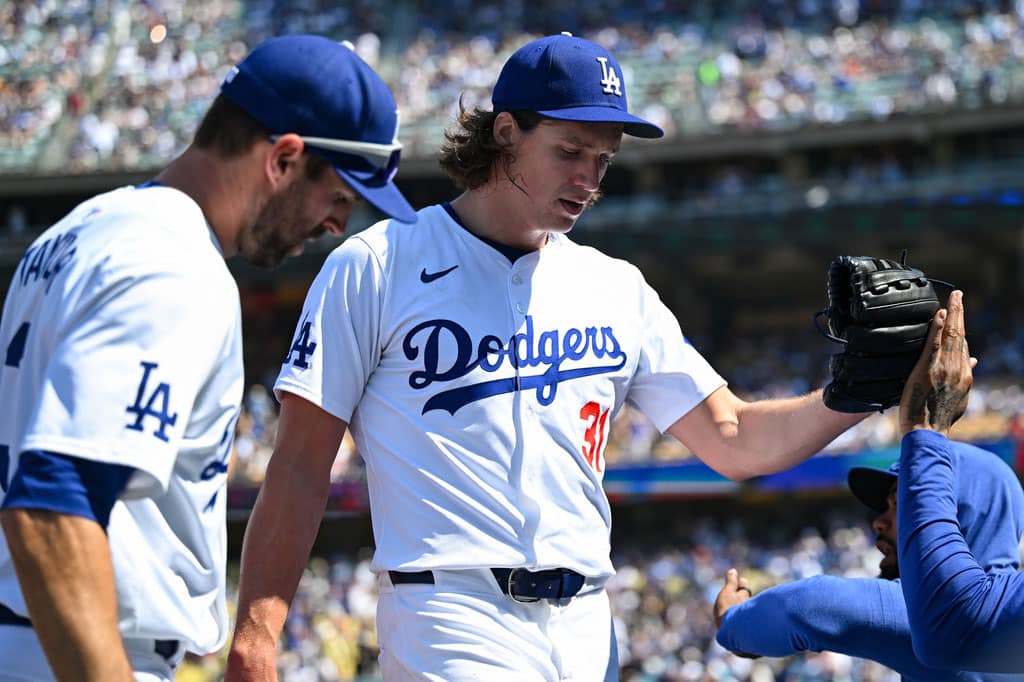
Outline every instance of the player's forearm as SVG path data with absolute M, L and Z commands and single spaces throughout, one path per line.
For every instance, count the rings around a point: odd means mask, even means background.
M 724 475 L 735 480 L 773 473 L 790 468 L 819 452 L 830 442 L 844 431 L 865 418 L 865 414 L 843 414 L 829 409 L 823 404 L 820 390 L 801 397 L 746 402 L 728 392 L 709 408 L 717 431 L 711 438 L 707 438 L 703 447 L 690 445 L 703 460 Z
M 850 581 L 830 576 L 818 576 L 772 587 L 730 609 L 723 618 L 717 637 L 718 642 L 732 651 L 764 656 L 781 657 L 804 651 L 821 651 L 827 649 L 848 653 L 838 642 L 849 641 L 855 629 L 851 627 L 859 615 L 843 609 L 861 609 L 862 604 L 842 603 L 843 596 L 848 598 Z M 863 594 L 856 594 L 862 603 L 866 601 Z M 906 645 L 909 651 L 909 635 Z
M 229 663 L 229 679 L 273 679 L 274 650 L 324 512 L 330 483 L 330 471 L 348 424 L 329 414 L 311 402 L 290 393 L 283 393 L 276 445 L 246 530 L 242 553 L 237 623 Z M 243 670 L 256 672 L 248 676 L 232 677 Z
M 103 529 L 93 520 L 44 510 L 8 509 L 0 512 L 0 520 L 34 628 L 57 680 L 131 681 L 133 674 L 119 634 L 115 583 L 108 541 Z
M 943 680 L 951 677 L 923 665 L 915 658 L 899 583 L 877 579 L 851 579 L 823 575 L 773 587 L 729 610 L 717 635 L 718 642 L 730 650 L 758 655 L 784 656 L 803 651 L 833 651 L 851 656 L 875 660 L 914 680 Z
M 714 392 L 669 428 L 669 432 L 693 451 L 704 462 L 723 475 L 733 480 L 742 480 L 787 469 L 817 453 L 839 434 L 866 416 L 862 414 L 844 414 L 830 410 L 823 404 L 820 391 L 794 398 L 747 402 L 734 395 L 726 386 Z
M 796 638 L 792 636 L 794 629 L 786 609 L 787 602 L 775 599 L 770 590 L 729 609 L 724 615 L 716 637 L 719 644 L 731 651 L 742 654 L 778 657 L 790 655 L 806 649 L 806 645 L 802 646 L 795 645 Z
M 288 472 L 274 471 L 272 466 L 264 483 L 248 523 L 243 544 L 236 627 L 231 654 L 231 671 L 246 680 L 276 679 L 272 654 L 285 623 L 288 611 L 304 569 L 324 511 L 329 487 L 329 479 L 315 480 L 306 476 L 297 468 Z
M 839 435 L 865 418 L 868 414 L 847 414 L 834 411 L 826 407 L 819 390 L 804 396 L 744 403 L 739 412 L 737 445 L 743 466 L 760 475 L 769 474 L 788 469 L 818 453 Z

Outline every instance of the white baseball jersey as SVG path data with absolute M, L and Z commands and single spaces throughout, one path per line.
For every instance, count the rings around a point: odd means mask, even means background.
M 421 210 L 415 226 L 386 221 L 349 238 L 331 254 L 310 289 L 291 349 L 274 388 L 301 396 L 347 422 L 366 464 L 376 546 L 375 570 L 459 569 L 492 566 L 537 569 L 567 567 L 592 578 L 610 575 L 610 509 L 602 487 L 605 444 L 612 417 L 627 399 L 644 412 L 662 432 L 725 382 L 682 336 L 678 322 L 634 266 L 552 233 L 546 246 L 513 262 L 455 222 L 442 205 Z
M 179 639 L 199 653 L 220 649 L 227 635 L 224 577 L 226 556 L 225 489 L 228 459 L 243 388 L 239 295 L 214 236 L 197 204 L 176 189 L 153 187 L 120 189 L 87 200 L 36 240 L 17 266 L 0 319 L 0 352 L 6 355 L 0 374 L 0 501 L 25 450 L 46 450 L 135 468 L 125 492 L 112 511 L 108 531 L 116 578 L 121 634 L 127 638 Z M 0 545 L 0 602 L 20 615 L 28 615 L 5 542 Z

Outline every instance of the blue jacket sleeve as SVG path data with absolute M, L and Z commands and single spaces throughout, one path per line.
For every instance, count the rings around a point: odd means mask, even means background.
M 899 558 L 902 583 L 915 652 L 924 663 L 934 666 L 996 672 L 1024 672 L 1024 574 L 1018 572 L 986 574 L 970 550 L 957 521 L 956 485 L 957 472 L 949 441 L 942 434 L 918 429 L 906 435 L 902 441 L 897 507 Z
M 716 639 L 722 646 L 736 652 L 767 656 L 784 656 L 803 651 L 832 651 L 879 662 L 895 670 L 908 679 L 933 681 L 958 679 L 957 675 L 927 668 L 914 656 L 903 597 L 898 582 L 879 579 L 855 579 L 830 576 L 817 576 L 771 588 L 726 611 Z

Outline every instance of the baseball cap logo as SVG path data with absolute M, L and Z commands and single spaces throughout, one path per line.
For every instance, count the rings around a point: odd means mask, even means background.
M 596 61 L 600 63 L 602 71 L 602 78 L 599 84 L 603 86 L 603 92 L 606 94 L 614 94 L 618 96 L 622 96 L 621 87 L 621 79 L 616 75 L 614 67 L 609 67 L 607 57 L 596 57 Z

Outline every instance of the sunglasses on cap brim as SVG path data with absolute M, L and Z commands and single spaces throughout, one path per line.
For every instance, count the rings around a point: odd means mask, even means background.
M 374 184 L 386 184 L 392 181 L 397 173 L 400 161 L 402 145 L 397 141 L 387 144 L 307 136 L 297 136 L 308 146 L 324 150 L 348 154 L 362 158 L 374 167 L 376 171 L 374 175 L 368 182 Z M 270 139 L 273 143 L 282 135 L 271 135 Z

